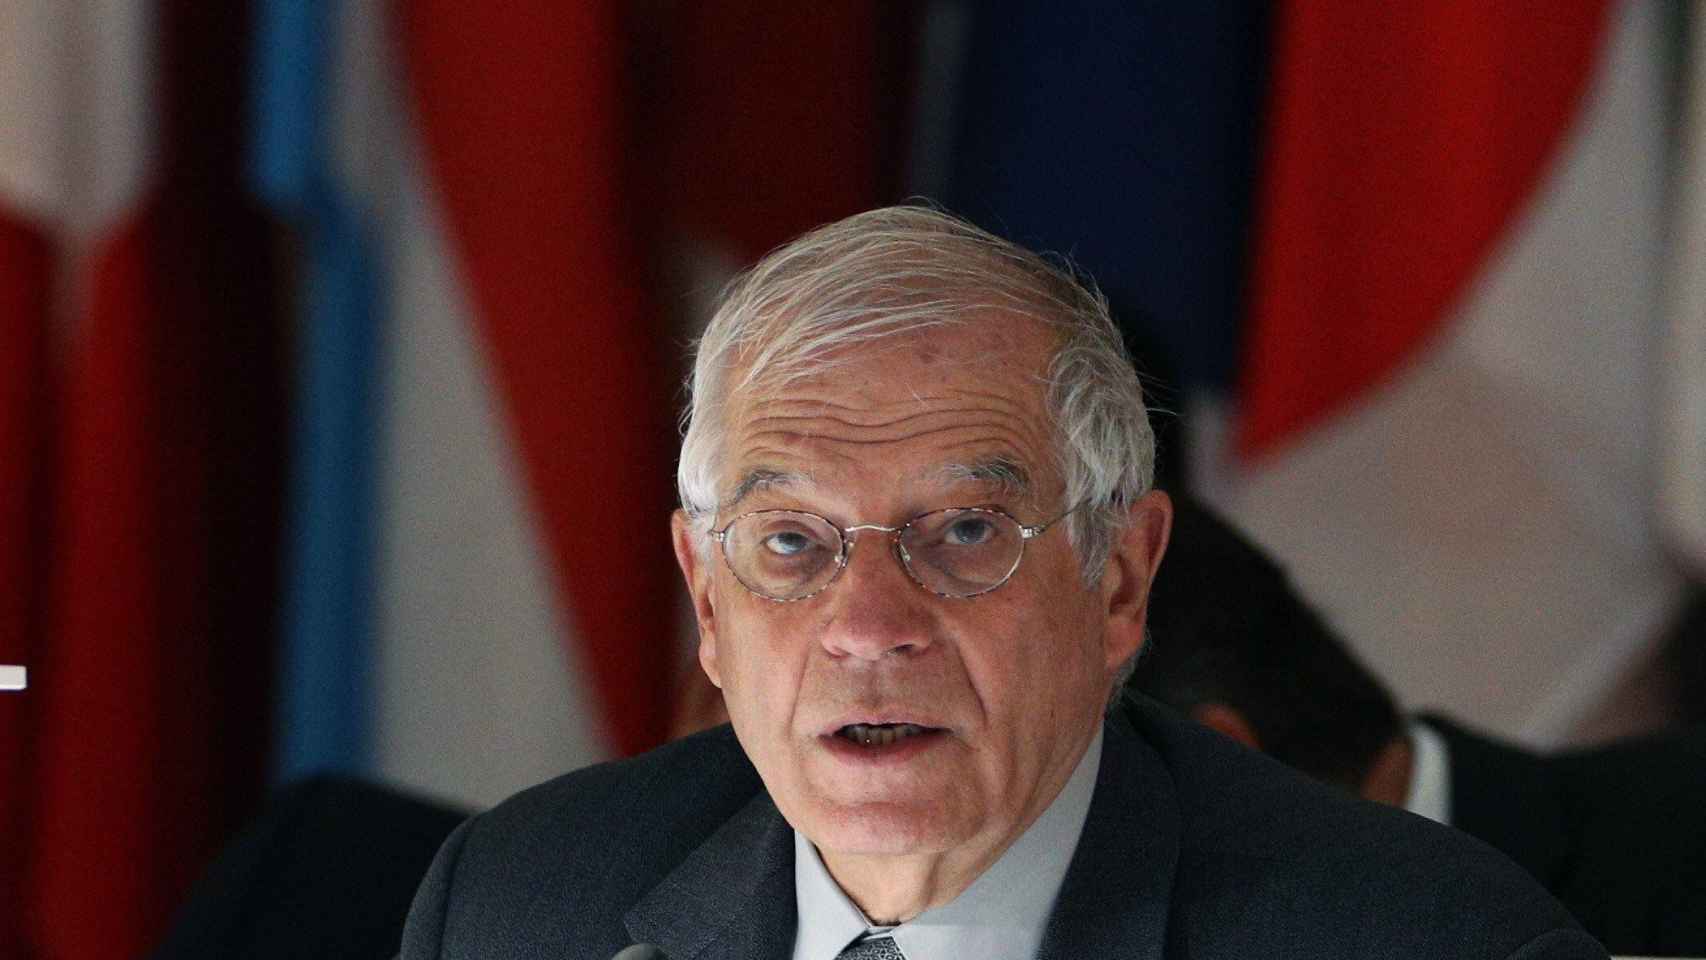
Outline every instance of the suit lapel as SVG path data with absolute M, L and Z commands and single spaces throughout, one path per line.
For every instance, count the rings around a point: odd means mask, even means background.
M 791 951 L 796 925 L 792 832 L 767 793 L 762 792 L 711 836 L 625 915 L 624 922 L 636 942 L 655 944 L 674 960 L 786 960 Z
M 1162 958 L 1180 841 L 1180 818 L 1171 779 L 1159 754 L 1136 734 L 1121 711 L 1106 722 L 1103 752 L 1094 795 L 1081 837 L 1045 932 L 1039 960 L 1076 960 L 1087 957 Z

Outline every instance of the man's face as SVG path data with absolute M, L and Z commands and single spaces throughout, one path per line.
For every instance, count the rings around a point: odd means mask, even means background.
M 1097 585 L 1086 587 L 1063 523 L 1026 544 L 1021 566 L 1000 589 L 971 599 L 941 598 L 920 588 L 899 565 L 887 533 L 857 531 L 848 565 L 828 588 L 807 599 L 783 603 L 756 596 L 740 585 L 716 551 L 700 559 L 678 514 L 676 545 L 700 617 L 702 665 L 723 692 L 736 733 L 786 819 L 827 853 L 882 856 L 987 851 L 991 860 L 1053 801 L 1097 729 L 1113 671 L 1139 644 L 1147 585 L 1166 535 L 1165 497 L 1143 507 L 1154 536 L 1125 538 Z M 1041 325 L 1017 322 L 940 330 L 855 349 L 843 362 L 774 393 L 730 398 L 723 494 L 766 476 L 716 517 L 718 529 L 750 510 L 787 509 L 814 512 L 842 527 L 865 523 L 898 526 L 922 512 L 953 506 L 998 507 L 1027 524 L 1043 524 L 1065 509 L 1041 380 L 1052 343 Z M 849 726 L 906 724 L 892 743 L 864 744 Z M 1022 489 L 1010 489 L 979 467 L 1012 464 L 1028 478 Z

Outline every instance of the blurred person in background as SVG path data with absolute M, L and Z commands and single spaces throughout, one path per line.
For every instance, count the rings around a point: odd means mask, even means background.
M 1706 728 L 1687 728 L 1598 747 L 1543 755 L 1491 738 L 1437 714 L 1405 715 L 1382 683 L 1298 592 L 1280 565 L 1206 506 L 1177 498 L 1174 537 L 1151 596 L 1149 645 L 1127 688 L 1161 701 L 1237 741 L 1350 792 L 1460 828 L 1499 849 L 1543 882 L 1612 952 L 1657 955 L 1706 955 Z

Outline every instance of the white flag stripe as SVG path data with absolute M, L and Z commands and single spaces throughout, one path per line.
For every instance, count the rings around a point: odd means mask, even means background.
M 150 106 L 155 81 L 153 5 L 135 0 L 93 0 L 75 5 L 77 13 L 69 39 L 70 49 L 77 51 L 78 75 L 68 102 L 67 128 L 73 139 L 67 155 L 72 167 L 63 225 L 79 243 L 88 243 L 130 212 L 145 188 L 155 147 L 155 118 Z
M 67 90 L 70 80 L 69 7 L 51 3 L 10 2 L 0 4 L 0 132 L 0 205 L 47 225 L 57 223 L 69 202 L 68 163 L 64 155 L 69 138 L 66 121 L 71 109 Z
M 74 2 L 14 2 L 0 6 L 0 206 L 52 232 L 69 259 L 62 269 L 55 312 L 62 335 L 74 334 L 88 297 L 86 257 L 117 223 L 136 211 L 148 185 L 155 147 L 152 99 L 154 78 L 152 6 L 135 0 L 78 0 Z
M 443 220 L 431 206 L 418 164 L 400 177 L 406 196 L 393 255 L 392 330 L 379 497 L 382 509 L 378 671 L 380 764 L 386 777 L 469 803 L 486 805 L 545 778 L 610 756 L 603 722 L 567 642 L 570 628 L 523 481 L 512 431 L 505 423 L 465 291 L 446 245 Z

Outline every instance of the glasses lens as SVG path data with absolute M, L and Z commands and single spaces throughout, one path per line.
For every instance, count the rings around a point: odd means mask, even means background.
M 949 596 L 966 597 L 986 592 L 1004 583 L 1018 565 L 1023 549 L 1023 532 L 1018 522 L 1001 513 L 975 508 L 954 508 L 927 513 L 913 520 L 901 536 L 900 542 L 908 568 L 926 589 Z
M 752 592 L 777 600 L 790 600 L 802 598 L 818 591 L 835 576 L 842 548 L 841 533 L 824 519 L 813 514 L 791 511 L 760 511 L 738 517 L 728 528 L 723 543 L 724 554 L 735 576 Z

